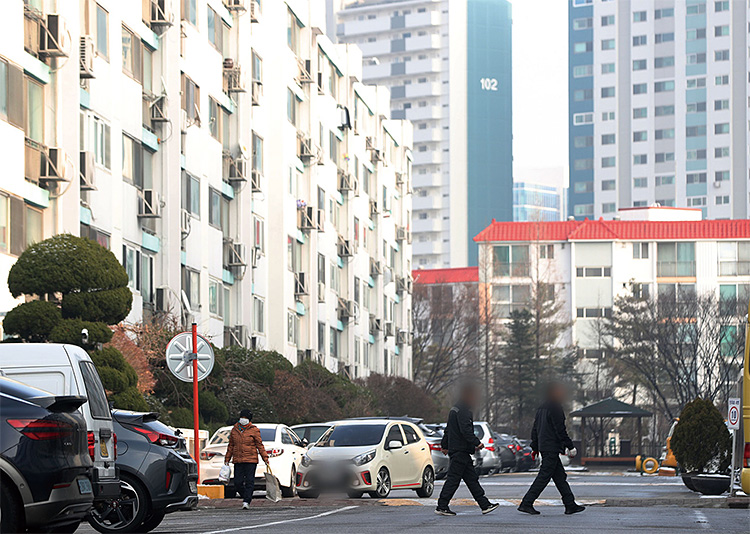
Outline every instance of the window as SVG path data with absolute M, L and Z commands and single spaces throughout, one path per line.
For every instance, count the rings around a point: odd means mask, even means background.
M 42 240 L 43 234 L 43 218 L 41 210 L 32 207 L 19 198 L 10 196 L 0 193 L 0 251 L 18 256 L 30 245 Z
M 581 65 L 573 67 L 573 74 L 574 78 L 593 76 L 593 65 Z
M 574 160 L 574 170 L 578 171 L 585 170 L 593 170 L 593 159 L 587 158 L 589 159 L 578 159 Z
M 122 264 L 128 276 L 128 287 L 136 291 L 140 288 L 140 272 L 141 264 L 140 251 L 136 250 L 128 245 L 123 245 L 123 255 Z
M 705 13 L 706 9 L 706 4 L 704 3 L 700 3 L 698 4 L 688 5 L 686 11 L 687 15 L 693 15 Z
M 730 34 L 728 25 L 718 25 L 720 26 L 715 26 L 715 37 L 727 36 Z
M 634 131 L 633 134 L 633 142 L 642 142 L 647 141 L 648 138 L 647 131 Z
M 326 355 L 326 343 L 325 339 L 326 327 L 325 323 L 321 322 L 318 322 L 318 352 L 322 355 Z
M 691 29 L 687 30 L 686 35 L 686 40 L 691 41 L 705 39 L 706 37 L 706 28 L 697 28 L 695 29 Z
M 655 35 L 655 43 L 657 44 L 666 42 L 670 42 L 674 41 L 674 35 L 673 31 L 668 33 L 660 33 Z
M 111 156 L 110 152 L 111 142 L 110 138 L 111 134 L 110 125 L 102 118 L 92 114 L 82 112 L 80 116 L 81 120 L 81 143 L 82 147 L 94 153 L 96 163 L 108 169 L 111 169 Z
M 701 53 L 696 53 L 688 54 L 686 63 L 689 65 L 700 64 L 706 64 L 706 52 Z
M 329 332 L 329 354 L 331 357 L 338 358 L 339 356 L 339 347 L 340 343 L 339 340 L 340 334 L 338 330 L 334 327 L 330 327 Z M 399 427 L 395 426 L 393 428 L 397 429 Z M 403 441 L 401 438 L 399 441 Z M 400 431 L 399 434 L 400 437 Z
M 647 92 L 647 83 L 641 83 L 637 84 L 633 84 L 633 93 L 634 95 L 641 94 L 646 94 Z
M 607 112 L 603 112 L 602 115 L 602 121 L 611 121 L 615 120 L 615 113 L 614 111 L 611 111 Z
M 10 200 L 8 196 L 0 192 L 0 252 L 8 254 L 9 242 L 10 204 Z
M 594 208 L 593 204 L 576 204 L 574 207 L 574 215 L 577 217 L 592 216 L 594 212 Z
M 616 212 L 616 203 L 612 202 L 610 203 L 603 203 L 602 206 L 602 213 L 612 213 Z
M 575 193 L 588 193 L 593 192 L 594 186 L 592 181 L 580 181 L 575 183 L 573 189 Z
M 593 89 L 580 89 L 578 90 L 574 90 L 573 96 L 574 100 L 578 102 L 582 101 L 591 100 L 593 99 Z
M 529 276 L 529 250 L 527 245 L 499 245 L 494 247 L 493 276 Z
M 649 259 L 649 243 L 642 242 L 640 243 L 633 243 L 633 259 Z
M 609 26 L 614 25 L 615 21 L 615 19 L 614 15 L 608 15 L 606 16 L 602 16 L 601 19 L 601 26 Z
M 715 153 L 715 158 L 725 158 L 729 157 L 730 153 L 730 151 L 729 147 L 717 147 L 714 149 Z
M 705 160 L 707 152 L 706 149 L 694 149 L 686 151 L 686 159 L 689 161 L 701 160 Z
M 657 152 L 659 153 L 655 153 L 655 158 L 654 158 L 656 163 L 662 163 L 667 162 L 674 161 L 674 152 Z
M 252 169 L 262 174 L 263 172 L 263 138 L 262 138 L 253 132 L 252 139 Z
M 611 156 L 609 157 L 603 157 L 601 162 L 602 168 L 608 168 L 615 167 L 616 165 L 616 158 L 615 156 Z
M 154 265 L 154 258 L 146 254 L 141 254 L 141 282 L 140 291 L 143 302 L 149 304 L 153 304 L 154 300 L 154 290 L 153 292 L 154 285 L 153 281 Z
M 663 176 L 656 176 L 655 178 L 655 182 L 656 186 L 666 185 L 670 185 L 674 184 L 674 175 L 665 175 Z
M 291 89 L 287 89 L 287 117 L 290 123 L 297 127 L 298 124 L 299 106 L 299 102 L 297 97 Z
M 592 318 L 607 317 L 611 317 L 611 308 L 577 308 L 577 318 Z
M 750 275 L 750 242 L 719 242 L 719 276 L 745 276 Z
M 218 14 L 209 6 L 207 8 L 207 29 L 209 42 L 221 53 L 224 54 L 228 49 L 227 43 L 228 35 L 228 29 Z
M 698 173 L 688 173 L 686 176 L 686 183 L 689 184 L 702 183 L 706 183 L 706 172 L 702 172 Z
M 108 12 L 96 3 L 96 27 L 95 38 L 97 54 L 106 60 L 109 58 L 108 27 Z
M 719 284 L 719 301 L 720 313 L 723 315 L 731 315 L 738 314 L 742 316 L 747 312 L 747 303 L 750 298 L 750 285 L 746 284 Z
M 123 178 L 139 188 L 143 188 L 143 181 L 144 177 L 143 168 L 143 149 L 141 143 L 126 134 L 122 134 L 122 174 Z
M 224 289 L 223 284 L 221 281 L 213 279 L 209 279 L 209 313 L 222 318 L 224 311 Z
M 729 85 L 729 76 L 727 75 L 722 75 L 720 76 L 716 76 L 715 79 L 715 85 Z
M 715 61 L 728 61 L 729 59 L 729 50 L 718 50 L 714 52 L 715 57 Z
M 717 123 L 714 128 L 715 132 L 715 134 L 728 134 L 729 132 L 729 123 Z
M 675 105 L 663 105 L 655 107 L 655 116 L 665 116 L 674 115 L 675 109 Z
M 338 165 L 339 161 L 339 153 L 340 141 L 334 132 L 330 130 L 329 135 L 329 156 L 330 160 Z
M 298 344 L 300 335 L 300 324 L 299 317 L 296 312 L 297 311 L 288 310 L 287 317 L 287 341 L 288 343 L 296 346 Z
M 616 138 L 615 134 L 603 134 L 601 137 L 601 144 L 604 145 L 610 145 L 615 144 L 616 140 Z
M 574 19 L 573 24 L 573 30 L 579 30 L 591 28 L 593 25 L 593 20 L 590 16 L 589 18 L 582 18 Z
M 633 71 L 637 71 L 646 70 L 647 68 L 647 60 L 645 59 L 641 59 L 637 60 L 633 60 Z
M 584 148 L 593 146 L 593 136 L 575 136 L 574 139 L 574 148 Z
M 687 203 L 688 207 L 699 207 L 706 206 L 706 198 L 707 197 L 704 196 L 700 197 L 688 197 L 687 199 Z
M 645 35 L 636 35 L 638 36 L 633 36 L 632 41 L 633 46 L 635 47 L 639 46 L 643 46 L 647 44 L 647 36 Z
M 509 317 L 513 311 L 520 311 L 527 308 L 530 305 L 531 295 L 530 285 L 494 285 L 492 288 L 492 302 L 494 313 L 499 317 L 505 318 Z
M 188 298 L 189 304 L 192 311 L 200 309 L 200 272 L 184 267 L 182 269 L 182 286 L 184 291 Z
M 663 92 L 669 92 L 674 91 L 674 80 L 668 81 L 662 81 L 654 83 L 654 89 L 656 93 Z
M 614 50 L 615 48 L 615 40 L 613 39 L 605 39 L 601 41 L 601 49 L 604 50 Z
M 573 119 L 574 125 L 589 124 L 593 122 L 593 113 L 577 113 L 579 114 L 574 114 Z
M 645 107 L 641 107 L 639 108 L 634 108 L 633 111 L 633 117 L 634 119 L 647 118 L 648 114 L 648 109 Z
M 648 187 L 648 178 L 646 177 L 640 177 L 638 178 L 634 178 L 633 180 L 633 184 L 634 188 L 644 188 Z
M 554 259 L 554 244 L 545 244 L 539 246 L 539 254 L 540 258 L 545 259 Z
M 714 3 L 715 11 L 718 12 L 722 12 L 729 11 L 729 0 L 723 0 L 719 1 L 715 1 Z
M 212 137 L 218 141 L 221 142 L 223 147 L 228 149 L 230 144 L 229 123 L 229 113 L 219 104 L 220 103 L 209 96 L 209 129 Z
M 687 80 L 686 83 L 687 88 L 701 88 L 706 87 L 706 78 L 704 77 L 700 77 L 698 78 L 692 78 Z
M 697 137 L 706 135 L 706 125 L 699 125 L 697 126 L 690 126 L 686 127 L 686 137 Z
M 200 106 L 200 89 L 198 85 L 193 82 L 190 78 L 183 73 L 181 76 L 181 85 L 182 89 L 181 102 L 181 109 L 186 111 L 188 119 L 199 126 L 201 125 Z
M 729 100 L 727 99 L 722 99 L 718 100 L 714 100 L 714 110 L 725 110 L 729 109 Z
M 43 144 L 44 140 L 44 90 L 42 85 L 27 77 L 25 78 L 27 103 L 26 110 L 25 133 L 28 138 L 39 143 Z
M 695 276 L 695 243 L 691 242 L 657 243 L 657 277 L 691 276 Z
M 197 25 L 197 9 L 196 4 L 197 0 L 182 0 L 182 19 L 187 21 L 194 25 Z
M 265 317 L 264 316 L 264 307 L 265 303 L 264 300 L 256 296 L 255 296 L 253 300 L 253 331 L 257 333 L 263 334 L 264 332 Z
M 287 11 L 287 43 L 290 49 L 297 55 L 299 51 L 300 37 L 300 32 L 301 26 L 299 21 L 289 8 Z
M 665 56 L 659 57 L 654 58 L 654 68 L 662 68 L 671 67 L 675 65 L 674 56 Z
M 633 13 L 633 22 L 643 22 L 647 21 L 647 12 L 645 11 L 638 11 Z
M 615 87 L 604 87 L 602 88 L 601 89 L 601 97 L 604 98 L 610 98 L 615 96 Z
M 184 171 L 182 181 L 182 209 L 184 209 L 196 217 L 200 217 L 200 183 L 199 179 L 185 172 Z
M 302 272 L 302 244 L 293 236 L 287 236 L 287 269 L 296 273 Z
M 601 73 L 604 74 L 614 73 L 615 71 L 615 63 L 603 63 L 601 66 Z
M 648 299 L 650 295 L 650 284 L 644 283 L 632 283 L 632 294 L 634 298 L 641 299 Z
M 610 277 L 611 275 L 611 267 L 576 267 L 576 276 L 579 277 L 593 278 Z
M 0 117 L 7 121 L 8 119 L 9 86 L 9 66 L 7 62 L 0 59 Z
M 637 154 L 633 156 L 633 164 L 636 165 L 643 165 L 648 163 L 648 158 L 647 154 Z
M 718 205 L 727 205 L 730 203 L 730 199 L 729 195 L 722 195 L 724 196 L 719 196 L 715 197 L 715 204 Z
M 602 191 L 612 191 L 616 190 L 616 180 L 609 179 L 611 180 L 603 180 L 601 183 L 601 187 Z
M 593 43 L 589 41 L 587 42 L 576 42 L 573 46 L 573 50 L 574 54 L 577 54 L 591 52 L 593 51 Z
M 223 217 L 222 216 L 223 206 L 221 193 L 213 188 L 209 187 L 209 224 L 217 228 L 222 228 Z
M 674 16 L 674 8 L 663 8 L 661 9 L 656 9 L 654 18 L 656 19 L 669 18 Z
M 696 102 L 688 103 L 686 108 L 687 113 L 700 113 L 706 111 L 706 102 L 705 101 L 701 102 Z

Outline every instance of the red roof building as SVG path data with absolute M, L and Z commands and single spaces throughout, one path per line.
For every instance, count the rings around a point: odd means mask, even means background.
M 411 271 L 414 284 L 447 284 L 470 283 L 477 283 L 479 279 L 478 267 L 464 267 L 460 268 L 428 269 Z

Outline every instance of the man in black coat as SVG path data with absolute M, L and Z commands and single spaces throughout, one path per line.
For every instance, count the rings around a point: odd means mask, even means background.
M 449 467 L 444 485 L 439 497 L 435 512 L 439 515 L 450 516 L 457 515 L 449 507 L 449 503 L 463 479 L 484 515 L 496 509 L 499 505 L 488 500 L 479 482 L 477 473 L 474 468 L 472 455 L 483 448 L 483 444 L 474 433 L 472 411 L 477 404 L 478 392 L 475 385 L 468 383 L 461 387 L 459 401 L 450 409 L 447 425 L 441 443 L 442 450 L 449 455 L 450 459 Z
M 562 405 L 565 399 L 566 393 L 565 387 L 559 383 L 552 383 L 548 388 L 546 400 L 537 410 L 533 427 L 531 446 L 533 453 L 541 453 L 542 461 L 539 473 L 517 509 L 525 513 L 536 515 L 540 513 L 532 505 L 552 479 L 562 497 L 562 501 L 565 506 L 565 514 L 573 514 L 583 511 L 585 507 L 578 505 L 567 481 L 567 476 L 559 456 L 567 452 L 568 456 L 572 458 L 576 455 L 577 451 L 567 432 L 565 424 L 565 417 Z

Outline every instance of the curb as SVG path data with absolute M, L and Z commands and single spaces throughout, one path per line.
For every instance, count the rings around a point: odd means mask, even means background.
M 741 497 L 732 499 L 719 496 L 711 498 L 686 498 L 682 497 L 678 498 L 655 498 L 633 499 L 622 498 L 606 499 L 602 506 L 611 507 L 645 507 L 668 506 L 676 506 L 686 508 L 750 508 L 750 499 Z

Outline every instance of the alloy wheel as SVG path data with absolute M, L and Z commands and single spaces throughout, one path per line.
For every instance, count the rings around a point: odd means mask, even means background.
M 431 494 L 434 488 L 434 475 L 432 469 L 425 469 L 423 476 L 423 483 L 422 488 L 427 492 Z
M 91 512 L 91 516 L 96 523 L 106 531 L 119 531 L 124 530 L 131 526 L 139 515 L 141 504 L 139 495 L 135 488 L 128 482 L 121 479 L 120 483 L 121 489 L 121 493 L 119 497 L 105 501 L 97 507 L 92 508 Z
M 382 498 L 387 497 L 390 492 L 391 488 L 391 481 L 389 473 L 387 469 L 381 468 L 377 475 L 376 482 L 376 491 L 378 495 Z

